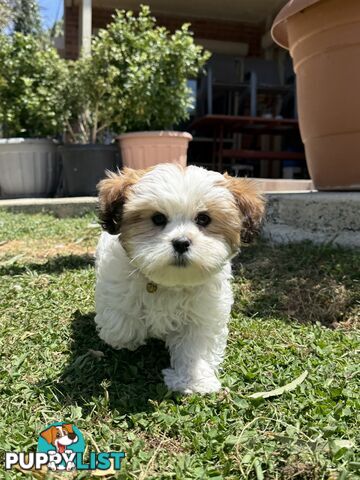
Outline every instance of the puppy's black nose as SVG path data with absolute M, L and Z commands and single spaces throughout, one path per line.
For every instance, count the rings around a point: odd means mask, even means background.
M 72 432 L 68 433 L 68 435 L 69 439 L 74 440 L 76 438 L 76 434 L 74 433 L 70 433 Z
M 180 254 L 182 254 L 186 252 L 189 248 L 191 244 L 191 241 L 186 237 L 182 237 L 172 240 L 173 247 L 176 252 Z

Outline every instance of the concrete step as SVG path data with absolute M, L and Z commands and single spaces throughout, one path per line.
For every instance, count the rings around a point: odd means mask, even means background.
M 267 204 L 267 213 L 262 232 L 263 237 L 274 243 L 289 243 L 307 240 L 317 243 L 330 243 L 347 247 L 360 247 L 360 192 L 314 192 L 265 193 Z M 73 198 L 34 199 L 0 200 L 0 208 L 12 212 L 38 213 L 40 212 L 49 213 L 61 218 L 81 216 L 96 209 L 97 197 L 75 197 Z
M 360 247 L 360 192 L 305 192 L 303 193 L 275 193 L 267 195 L 267 211 L 262 233 L 265 238 L 275 243 L 291 243 L 309 240 L 315 243 L 324 244 L 328 243 L 348 247 Z

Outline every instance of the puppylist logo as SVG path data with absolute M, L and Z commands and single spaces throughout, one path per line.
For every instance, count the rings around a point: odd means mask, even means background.
M 40 433 L 36 452 L 24 453 L 26 452 L 6 452 L 5 459 L 5 469 L 10 470 L 16 466 L 23 470 L 41 470 L 44 466 L 53 471 L 70 471 L 74 470 L 85 471 L 90 471 L 99 470 L 103 472 L 117 470 L 121 470 L 121 461 L 125 456 L 125 452 L 90 452 L 87 463 L 84 458 L 85 446 L 84 437 L 78 428 L 73 424 L 61 422 L 56 422 L 51 424 Z

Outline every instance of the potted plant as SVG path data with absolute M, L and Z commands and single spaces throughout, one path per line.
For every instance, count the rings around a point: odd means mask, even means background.
M 157 25 L 147 6 L 141 6 L 137 17 L 130 11 L 117 11 L 107 29 L 101 30 L 92 43 L 91 69 L 97 81 L 96 86 L 102 90 L 101 99 L 101 109 L 106 109 L 108 116 L 104 123 L 110 128 L 120 134 L 119 139 L 123 164 L 135 168 L 143 168 L 160 162 L 174 162 L 186 164 L 186 155 L 188 143 L 192 137 L 188 132 L 173 132 L 172 128 L 188 117 L 192 101 L 191 91 L 186 82 L 191 78 L 196 77 L 209 57 L 209 53 L 204 51 L 202 47 L 195 45 L 187 24 L 172 34 L 165 28 Z
M 0 141 L 0 187 L 2 196 L 13 197 L 34 197 L 48 196 L 54 193 L 58 184 L 59 167 L 56 148 L 53 138 L 61 131 L 64 118 L 64 102 L 63 88 L 66 82 L 67 74 L 66 62 L 59 57 L 55 49 L 46 44 L 43 39 L 18 33 L 11 35 L 0 35 L 0 121 L 2 137 Z
M 360 190 L 360 97 L 358 93 L 358 87 L 360 83 L 360 66 L 358 61 L 360 54 L 360 8 L 358 0 L 291 0 L 280 12 L 273 23 L 272 32 L 274 40 L 282 46 L 290 49 L 297 78 L 297 93 L 300 128 L 305 148 L 309 171 L 315 186 L 319 190 Z
M 108 88 L 94 67 L 92 57 L 83 57 L 76 61 L 69 63 L 69 75 L 65 93 L 68 116 L 65 121 L 65 143 L 59 149 L 62 158 L 63 172 L 63 194 L 73 196 L 96 195 L 96 185 L 105 175 L 105 170 L 115 170 L 119 165 L 119 155 L 117 147 L 112 141 L 113 137 L 110 132 L 112 112 L 111 105 L 103 102 L 103 90 Z

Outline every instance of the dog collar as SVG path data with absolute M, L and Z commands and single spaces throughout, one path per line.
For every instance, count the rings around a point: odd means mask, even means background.
M 146 288 L 147 292 L 150 293 L 155 293 L 157 290 L 157 284 L 153 282 L 152 283 L 151 281 L 147 283 Z

